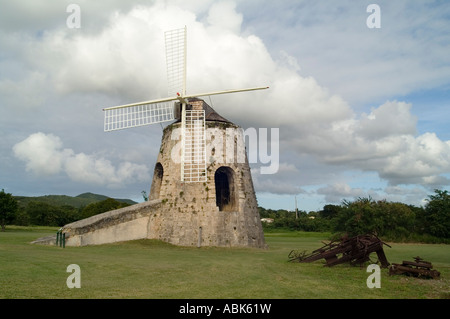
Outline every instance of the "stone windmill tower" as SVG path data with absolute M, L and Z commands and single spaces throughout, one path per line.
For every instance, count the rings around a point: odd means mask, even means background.
M 242 129 L 216 113 L 211 107 L 198 97 L 246 91 L 268 89 L 264 87 L 186 95 L 186 28 L 170 31 L 165 33 L 167 66 L 169 85 L 169 98 L 105 108 L 104 131 L 111 131 L 164 122 L 173 122 L 164 129 L 160 150 L 156 163 L 148 202 L 143 203 L 98 215 L 66 225 L 59 231 L 65 235 L 68 245 L 78 246 L 113 242 L 144 238 L 159 239 L 176 245 L 191 246 L 245 246 L 262 248 L 266 247 L 250 170 L 246 154 Z
M 187 142 L 186 149 L 192 149 L 185 153 L 184 181 L 180 180 L 181 168 L 180 161 L 176 159 L 179 141 L 176 137 L 181 130 L 182 122 L 175 122 L 165 128 L 153 178 L 149 200 L 162 199 L 163 210 L 151 218 L 149 235 L 154 234 L 155 238 L 165 240 L 174 244 L 206 246 L 241 246 L 264 247 L 265 243 L 250 171 L 243 143 L 242 129 L 219 115 L 201 99 L 193 98 L 188 100 L 187 109 L 204 112 L 206 145 L 199 136 L 199 141 Z M 206 161 L 197 160 L 195 152 L 206 153 Z M 199 129 L 188 125 L 186 131 Z

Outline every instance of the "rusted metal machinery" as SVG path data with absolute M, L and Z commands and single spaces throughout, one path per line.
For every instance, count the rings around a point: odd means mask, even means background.
M 405 261 L 401 264 L 392 263 L 392 264 L 389 268 L 389 275 L 403 274 L 416 277 L 438 279 L 440 276 L 440 272 L 434 269 L 431 262 L 426 261 L 421 258 L 417 256 L 418 257 L 414 257 L 414 262 L 410 261 Z
M 370 260 L 370 254 L 375 252 L 377 256 L 382 268 L 387 268 L 389 265 L 383 249 L 383 245 L 390 247 L 389 245 L 381 241 L 376 235 L 370 234 L 365 235 L 360 235 L 350 238 L 346 237 L 342 238 L 338 241 L 333 241 L 316 250 L 309 254 L 305 251 L 300 252 L 295 250 L 291 251 L 288 257 L 290 262 L 298 262 L 302 263 L 307 262 L 312 262 L 324 258 L 326 262 L 325 266 L 329 266 L 330 267 L 339 264 L 348 262 L 353 265 L 362 264 Z

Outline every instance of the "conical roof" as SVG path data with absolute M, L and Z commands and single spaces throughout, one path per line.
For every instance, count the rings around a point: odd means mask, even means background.
M 203 108 L 205 111 L 205 120 L 208 121 L 218 121 L 220 122 L 233 123 L 220 115 L 209 105 L 203 100 L 198 98 L 190 98 L 187 100 L 191 103 L 192 102 L 199 102 L 199 101 L 203 102 Z

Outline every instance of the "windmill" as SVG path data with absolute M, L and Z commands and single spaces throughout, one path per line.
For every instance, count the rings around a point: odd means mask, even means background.
M 169 91 L 168 98 L 104 108 L 104 131 L 112 131 L 164 122 L 174 121 L 164 128 L 149 195 L 143 190 L 144 202 L 96 215 L 64 225 L 57 233 L 62 236 L 65 246 L 77 246 L 94 245 L 140 239 L 153 239 L 165 241 L 174 245 L 189 246 L 253 247 L 267 248 L 265 241 L 249 164 L 246 156 L 243 131 L 235 124 L 220 116 L 207 103 L 196 97 L 264 89 L 268 87 L 221 91 L 188 95 L 186 91 L 186 28 L 165 32 L 167 68 Z M 206 130 L 213 146 L 208 149 L 209 160 L 206 166 Z M 55 244 L 54 238 L 45 237 L 35 241 L 40 243 Z M 181 147 L 172 135 L 176 130 L 181 131 Z M 171 156 L 180 149 L 181 160 L 177 161 Z M 219 157 L 225 155 L 233 160 L 222 162 Z M 225 143 L 223 153 L 218 149 Z
M 181 182 L 205 182 L 207 178 L 206 169 L 206 155 L 205 110 L 186 109 L 189 103 L 188 99 L 201 96 L 207 96 L 266 89 L 269 87 L 260 87 L 219 91 L 194 94 L 186 94 L 186 71 L 187 49 L 187 27 L 165 32 L 165 42 L 168 85 L 168 97 L 166 98 L 104 108 L 104 131 L 106 132 L 177 120 L 181 120 L 181 154 L 180 158 L 181 172 Z

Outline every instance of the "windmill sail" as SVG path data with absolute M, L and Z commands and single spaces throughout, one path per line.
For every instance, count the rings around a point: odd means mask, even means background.
M 170 121 L 174 120 L 174 115 L 173 98 L 169 101 L 164 100 L 153 102 L 145 102 L 114 107 L 106 108 L 104 110 L 104 131 L 111 131 L 159 123 Z
M 185 104 L 186 100 L 181 98 L 185 95 L 186 81 L 186 41 L 187 33 L 185 28 L 178 29 L 165 32 L 167 73 L 168 79 L 168 88 L 169 98 L 159 100 L 142 102 L 102 109 L 105 111 L 104 116 L 104 131 L 111 131 L 141 126 L 170 121 L 174 120 L 174 106 L 173 101 L 180 100 Z
M 167 69 L 168 85 L 168 96 L 177 96 L 177 94 L 184 96 L 186 92 L 186 60 L 187 42 L 186 40 L 187 36 L 186 27 L 184 28 L 178 29 L 165 32 L 166 58 Z

